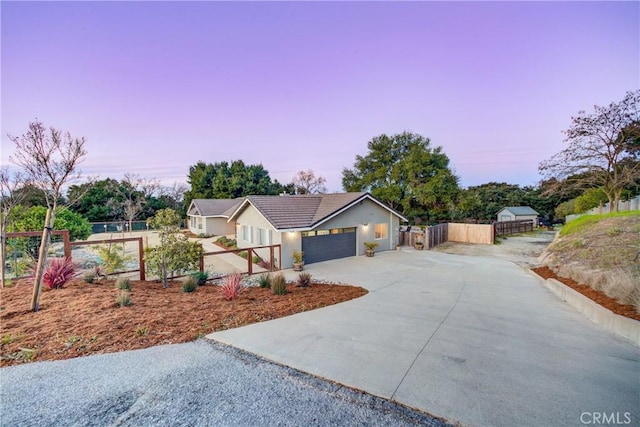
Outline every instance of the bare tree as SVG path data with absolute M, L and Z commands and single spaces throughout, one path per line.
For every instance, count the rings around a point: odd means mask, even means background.
M 143 178 L 136 174 L 126 173 L 122 181 L 123 185 L 119 186 L 119 190 L 124 197 L 123 210 L 124 217 L 128 223 L 129 232 L 132 232 L 132 223 L 144 208 L 148 197 L 152 196 L 160 187 L 159 183 L 157 179 L 149 179 Z
M 84 138 L 73 138 L 68 131 L 64 133 L 52 127 L 48 129 L 37 120 L 29 124 L 29 130 L 21 136 L 17 137 L 9 136 L 10 140 L 16 144 L 15 157 L 10 158 L 13 162 L 23 167 L 32 184 L 38 188 L 44 193 L 48 207 L 39 251 L 39 255 L 34 280 L 34 286 L 31 304 L 31 310 L 38 311 L 43 278 L 51 234 L 53 227 L 58 200 L 62 195 L 62 189 L 70 181 L 81 175 L 75 170 L 86 154 Z
M 300 171 L 293 177 L 292 181 L 296 194 L 303 194 L 326 193 L 326 179 L 321 176 L 316 177 L 313 170 L 310 169 L 306 171 Z
M 23 201 L 27 193 L 24 191 L 20 191 L 28 182 L 26 175 L 21 171 L 12 172 L 8 166 L 1 166 L 0 171 L 0 256 L 2 263 L 0 267 L 0 287 L 4 287 L 6 271 L 6 255 L 7 233 L 8 221 L 12 210 Z
M 176 211 L 181 211 L 183 206 L 185 193 L 187 192 L 189 188 L 186 184 L 182 183 L 174 182 L 171 187 L 164 187 L 160 189 L 160 197 L 165 199 L 170 208 Z
M 572 125 L 565 133 L 568 146 L 564 149 L 539 165 L 539 170 L 546 180 L 556 178 L 559 183 L 583 189 L 601 187 L 607 196 L 612 211 L 616 211 L 625 186 L 632 184 L 640 177 L 640 89 L 633 92 L 629 91 L 621 102 L 613 103 L 606 107 L 594 105 L 594 113 L 588 114 L 581 110 L 576 117 L 572 117 Z

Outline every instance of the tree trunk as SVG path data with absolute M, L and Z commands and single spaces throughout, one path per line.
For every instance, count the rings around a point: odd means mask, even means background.
M 42 286 L 42 281 L 44 273 L 50 241 L 51 232 L 55 218 L 55 214 L 54 209 L 48 207 L 41 241 L 37 265 L 34 277 L 34 284 L 31 305 L 30 309 L 36 313 L 39 309 L 39 302 Z
M 1 251 L 0 257 L 2 263 L 0 267 L 0 288 L 3 288 L 5 283 L 6 267 L 6 224 L 2 224 L 2 229 L 0 232 L 0 253 Z
M 164 252 L 164 248 L 161 248 L 162 252 L 161 259 L 161 269 L 163 282 L 163 286 L 164 288 L 168 288 L 168 280 L 167 278 L 168 274 L 167 269 L 166 260 Z

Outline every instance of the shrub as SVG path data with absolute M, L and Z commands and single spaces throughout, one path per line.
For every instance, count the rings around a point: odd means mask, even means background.
M 284 276 L 282 273 L 278 273 L 271 278 L 271 289 L 273 294 L 278 295 L 285 295 L 287 292 L 286 285 L 286 281 Z
M 218 243 L 225 247 L 225 248 L 234 247 L 236 246 L 237 242 L 235 239 L 230 239 L 225 236 L 221 236 L 215 241 Z
M 122 290 L 131 290 L 131 284 L 129 279 L 127 278 L 118 278 L 116 281 L 116 288 Z
M 228 302 L 237 298 L 242 288 L 242 275 L 239 273 L 233 273 L 227 276 L 226 276 L 223 282 L 220 286 L 220 291 L 223 295 Z
M 293 251 L 292 255 L 293 261 L 294 263 L 298 264 L 303 262 L 303 253 L 300 251 Z
M 84 274 L 84 280 L 85 282 L 90 284 L 94 282 L 95 278 L 95 273 L 93 272 L 88 272 Z
M 116 297 L 116 305 L 120 306 L 121 307 L 128 306 L 133 304 L 130 294 L 131 293 L 127 290 L 121 290 Z
M 269 288 L 271 285 L 271 278 L 269 274 L 265 273 L 259 276 L 258 281 L 260 288 Z
M 192 273 L 191 276 L 192 277 L 196 280 L 198 286 L 202 286 L 205 285 L 209 277 L 208 273 L 206 272 L 197 271 L 197 272 Z
M 131 257 L 125 255 L 124 247 L 118 244 L 111 244 L 111 243 L 105 246 L 94 247 L 97 251 L 99 256 L 102 261 L 102 265 L 103 269 L 106 274 L 112 274 L 124 269 L 127 262 L 131 261 Z
M 197 289 L 198 285 L 198 283 L 196 279 L 192 276 L 189 276 L 183 280 L 182 283 L 182 287 L 181 285 L 182 292 L 189 293 L 193 292 Z
M 379 245 L 379 243 L 377 242 L 364 242 L 364 245 L 367 250 L 375 250 Z
M 168 285 L 168 277 L 184 274 L 186 272 L 198 269 L 200 258 L 203 252 L 202 247 L 198 242 L 190 242 L 185 236 L 178 233 L 172 233 L 162 237 L 162 242 L 160 246 L 152 248 L 145 249 L 145 265 L 148 272 L 162 279 L 166 288 Z
M 298 276 L 297 282 L 298 286 L 303 287 L 307 287 L 310 285 L 311 281 L 311 274 L 307 272 L 300 272 Z
M 77 275 L 75 266 L 70 258 L 52 258 L 43 276 L 43 284 L 50 289 L 58 289 L 62 288 L 72 279 Z

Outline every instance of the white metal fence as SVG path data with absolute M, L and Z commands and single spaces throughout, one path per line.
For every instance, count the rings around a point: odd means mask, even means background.
M 590 215 L 603 214 L 611 212 L 610 203 L 607 203 L 602 206 L 596 207 L 589 210 L 583 213 L 579 214 L 575 214 L 567 215 L 565 219 L 567 223 L 568 222 L 584 215 Z M 618 204 L 618 212 L 640 210 L 640 196 L 638 196 L 626 201 L 620 201 Z

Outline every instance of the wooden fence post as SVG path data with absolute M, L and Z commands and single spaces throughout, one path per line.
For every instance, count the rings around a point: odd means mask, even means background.
M 70 244 L 69 231 L 67 230 L 62 230 L 64 246 L 64 254 L 65 258 L 71 259 L 71 248 Z
M 140 271 L 139 273 L 141 282 L 146 280 L 145 266 L 144 253 L 144 248 L 142 236 L 138 238 L 139 260 L 139 264 Z

